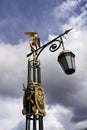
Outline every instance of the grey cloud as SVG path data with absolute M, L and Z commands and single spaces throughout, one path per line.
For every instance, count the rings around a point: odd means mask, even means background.
M 15 128 L 11 129 L 14 130 L 25 130 L 25 123 L 22 121 L 20 121 Z
M 80 63 L 77 67 L 76 65 L 76 70 L 75 74 L 71 75 L 72 76 L 65 75 L 65 74 L 56 61 L 56 59 L 58 55 L 56 53 L 54 56 L 50 54 L 48 59 L 44 65 L 42 71 L 42 84 L 45 89 L 46 93 L 46 96 L 47 102 L 49 105 L 62 104 L 64 106 L 69 108 L 73 113 L 72 121 L 75 122 L 84 121 L 82 120 L 87 120 L 87 106 L 86 101 L 87 97 L 86 92 L 87 91 L 86 84 L 86 78 L 87 80 L 86 71 L 86 65 L 84 62 L 84 66 L 80 61 Z M 82 56 L 85 60 L 87 58 L 86 55 L 86 54 Z M 78 59 L 79 57 L 76 59 L 80 60 L 82 58 L 80 55 L 80 59 Z M 80 67 L 83 67 L 82 71 L 81 69 L 80 71 Z M 86 53 L 85 51 L 83 52 Z M 77 62 L 76 64 L 78 64 Z M 47 57 L 46 58 L 47 60 Z
M 74 116 L 72 117 L 72 121 L 77 122 L 87 120 L 87 107 L 83 106 L 75 108 L 74 107 L 74 112 L 73 110 Z
M 0 95 L 4 96 L 19 97 L 22 95 L 22 83 L 25 82 L 26 82 L 27 75 L 26 70 L 27 68 L 26 55 L 25 51 L 24 51 L 26 47 L 25 48 L 26 44 L 22 44 L 22 41 L 19 45 L 15 45 L 15 46 L 9 44 L 5 44 L 1 43 L 0 46 L 0 53 L 1 51 L 0 60 L 0 69 L 1 67 L 0 72 Z

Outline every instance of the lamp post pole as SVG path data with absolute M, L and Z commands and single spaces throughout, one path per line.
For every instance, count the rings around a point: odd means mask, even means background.
M 40 40 L 39 36 L 37 32 L 25 32 L 25 34 L 31 37 L 32 37 L 32 41 L 30 43 L 31 51 L 28 55 L 27 53 L 27 57 L 29 57 L 28 62 L 28 71 L 27 86 L 26 86 L 23 84 L 24 95 L 23 100 L 23 108 L 22 112 L 24 116 L 25 114 L 26 120 L 26 130 L 43 130 L 43 118 L 46 114 L 45 109 L 45 101 L 44 90 L 42 86 L 41 85 L 41 73 L 40 60 L 38 60 L 38 58 L 41 52 L 49 45 L 51 45 L 49 49 L 52 53 L 53 52 L 57 50 L 62 46 L 63 50 L 60 54 L 58 58 L 58 60 L 61 66 L 66 74 L 71 74 L 75 72 L 75 66 L 74 59 L 75 55 L 70 51 L 67 51 L 65 50 L 62 38 L 64 35 L 69 33 L 72 29 L 68 29 L 70 30 L 67 30 L 63 33 L 52 40 L 50 41 L 46 44 L 42 46 L 40 46 Z M 59 43 L 58 45 L 55 43 L 53 42 L 57 42 Z

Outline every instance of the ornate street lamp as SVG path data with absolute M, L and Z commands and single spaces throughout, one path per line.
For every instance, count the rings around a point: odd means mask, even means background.
M 69 33 L 72 29 L 68 29 L 70 30 L 67 30 L 63 33 L 55 38 L 44 45 L 42 46 L 40 46 L 40 40 L 39 36 L 37 32 L 25 32 L 25 34 L 31 37 L 32 37 L 32 41 L 30 43 L 31 51 L 28 55 L 27 53 L 27 57 L 29 57 L 28 62 L 28 74 L 27 85 L 26 87 L 23 83 L 24 92 L 23 103 L 23 108 L 22 112 L 26 117 L 26 130 L 31 130 L 31 127 L 33 130 L 37 130 L 38 127 L 38 130 L 43 130 L 43 116 L 47 115 L 46 114 L 45 109 L 45 101 L 44 90 L 42 86 L 41 85 L 41 73 L 40 60 L 38 60 L 38 58 L 41 52 L 49 45 L 51 45 L 49 49 L 52 52 L 54 52 L 58 50 L 61 46 L 63 47 L 63 51 L 59 54 L 58 59 L 58 61 L 62 68 L 66 74 L 73 74 L 75 71 L 75 56 L 71 51 L 67 50 L 65 50 L 62 38 L 64 35 Z M 58 42 L 56 43 L 53 42 Z M 59 43 L 60 44 L 56 44 L 58 43 Z M 38 125 L 37 123 L 38 121 Z

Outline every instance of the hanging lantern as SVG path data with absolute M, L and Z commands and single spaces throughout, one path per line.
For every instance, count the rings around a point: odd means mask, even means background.
M 69 75 L 69 74 L 73 74 L 75 71 L 75 56 L 72 52 L 68 50 L 65 50 L 61 52 L 58 57 L 58 61 L 65 73 Z

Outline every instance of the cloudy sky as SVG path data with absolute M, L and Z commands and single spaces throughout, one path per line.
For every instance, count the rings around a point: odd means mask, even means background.
M 58 54 L 60 53 L 61 49 L 54 53 L 49 52 L 49 48 L 46 48 L 40 56 L 41 63 L 42 69 L 42 86 L 44 87 L 45 91 L 47 105 L 46 110 L 46 116 L 44 119 L 44 130 L 48 129 L 49 130 L 53 128 L 55 130 L 75 130 L 87 127 L 87 62 L 86 64 L 87 58 L 87 44 L 86 46 L 87 40 L 87 0 L 42 0 L 44 1 L 38 0 L 25 0 L 27 1 L 21 0 L 0 0 L 0 130 L 25 130 L 25 117 L 21 114 L 22 108 L 22 97 L 23 99 L 22 83 L 27 83 L 27 63 L 26 54 L 30 52 L 29 43 L 30 39 L 23 33 L 26 31 L 37 31 L 41 39 L 41 43 L 43 44 L 52 39 L 58 35 L 64 32 L 65 30 L 73 27 L 73 30 L 69 34 L 64 37 L 65 48 L 71 50 L 76 56 L 76 72 L 72 75 L 69 76 L 64 73 L 57 61 Z

